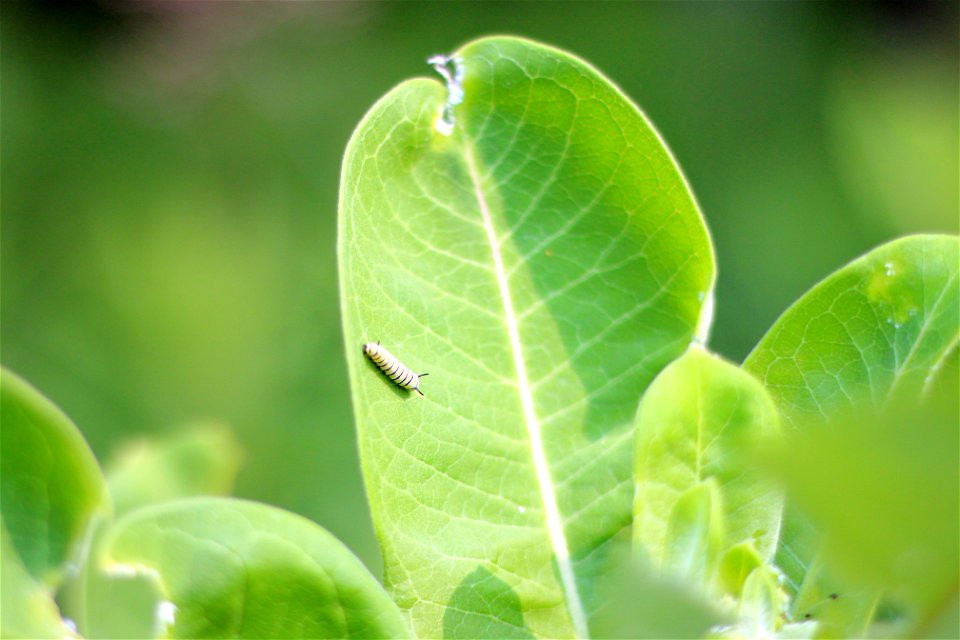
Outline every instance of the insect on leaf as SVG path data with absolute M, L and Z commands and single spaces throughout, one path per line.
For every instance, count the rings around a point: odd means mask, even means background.
M 587 637 L 593 577 L 601 569 L 608 540 L 631 523 L 633 419 L 640 396 L 654 376 L 710 324 L 702 310 L 711 295 L 714 274 L 711 245 L 697 206 L 675 162 L 645 117 L 614 85 L 586 63 L 558 50 L 512 37 L 481 39 L 435 61 L 448 83 L 419 78 L 399 84 L 374 106 L 355 131 L 344 158 L 339 215 L 340 290 L 348 362 L 366 487 L 384 557 L 386 586 L 420 637 L 487 633 L 505 636 Z M 420 385 L 424 398 L 391 383 L 361 352 L 361 345 L 378 339 L 411 371 L 431 373 Z

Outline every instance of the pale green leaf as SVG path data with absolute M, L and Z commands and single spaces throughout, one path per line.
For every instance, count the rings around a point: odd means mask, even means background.
M 815 425 L 790 435 L 786 443 L 770 454 L 770 465 L 786 481 L 794 499 L 823 534 L 824 551 L 812 565 L 797 597 L 796 615 L 823 621 L 824 628 L 833 635 L 840 634 L 859 611 L 872 612 L 880 589 L 899 602 L 921 636 L 933 637 L 935 627 L 947 627 L 960 593 L 960 487 L 957 480 L 960 469 L 957 453 L 960 448 L 957 381 L 955 376 L 950 388 L 942 388 L 924 403 L 898 403 L 884 408 L 880 416 L 870 412 L 825 426 Z M 947 637 L 956 637 L 960 629 L 955 623 Z M 863 624 L 850 633 L 862 632 Z
M 104 480 L 94 457 L 79 431 L 61 411 L 23 380 L 4 368 L 0 374 L 0 489 L 0 509 L 12 543 L 28 572 L 48 586 L 57 586 L 67 570 L 80 560 L 91 520 L 96 513 L 109 511 L 109 501 Z
M 818 623 L 811 621 L 803 621 L 805 622 L 790 623 L 784 624 L 781 628 L 773 637 L 777 640 L 811 640 L 816 637 L 818 630 Z
M 153 441 L 145 439 L 125 443 L 117 455 L 106 467 L 108 486 L 118 515 L 140 506 L 177 498 L 204 495 L 229 495 L 243 457 L 239 444 L 228 429 L 222 425 L 205 423 L 192 426 L 164 438 Z
M 109 530 L 100 549 L 100 564 L 109 575 L 151 575 L 168 601 L 160 604 L 160 621 L 171 638 L 270 638 L 293 637 L 316 638 L 404 638 L 408 632 L 397 608 L 359 560 L 341 543 L 319 526 L 297 515 L 264 505 L 227 498 L 193 498 L 169 502 L 132 511 Z
M 656 565 L 662 563 L 673 540 L 667 522 L 681 496 L 707 479 L 714 479 L 718 485 L 725 532 L 719 553 L 743 542 L 751 542 L 762 561 L 771 558 L 776 544 L 782 500 L 775 488 L 762 481 L 757 473 L 747 465 L 741 452 L 760 438 L 775 433 L 778 427 L 777 413 L 767 393 L 756 380 L 735 366 L 694 347 L 661 373 L 647 391 L 637 416 L 634 519 L 634 540 Z
M 768 566 L 761 566 L 751 572 L 744 583 L 739 604 L 738 625 L 747 638 L 769 638 L 778 630 L 782 622 L 786 597 L 780 585 L 779 574 Z
M 163 631 L 164 623 L 157 617 L 162 611 L 158 609 L 166 601 L 160 587 L 151 575 L 139 574 L 108 575 L 99 571 L 93 563 L 88 563 L 84 570 L 77 588 L 82 589 L 77 595 L 70 593 L 77 601 L 65 601 L 63 592 L 57 597 L 63 611 L 72 617 L 78 611 L 74 619 L 82 636 L 100 640 L 142 638 L 154 638 Z
M 37 639 L 46 638 L 69 638 L 75 636 L 61 618 L 50 590 L 29 574 L 20 559 L 4 524 L 0 523 L 0 535 L 2 542 L 0 549 L 0 618 L 0 637 L 7 638 Z
M 847 579 L 839 577 L 833 565 L 825 562 L 823 553 L 819 552 L 810 564 L 799 590 L 791 602 L 790 613 L 794 620 L 815 622 L 818 626 L 814 637 L 825 639 L 862 637 L 876 613 L 881 594 L 877 588 L 871 587 L 855 586 Z M 863 539 L 883 534 L 858 526 L 858 531 Z M 817 467 L 814 462 L 810 469 L 817 475 L 827 478 L 830 469 Z M 851 505 L 845 493 L 840 501 L 853 512 L 857 509 Z M 836 493 L 820 496 L 829 501 L 837 502 Z M 814 483 L 810 488 L 818 485 Z
M 591 620 L 591 628 L 597 638 L 662 639 L 702 638 L 712 628 L 732 622 L 731 612 L 721 609 L 716 601 L 708 598 L 701 588 L 687 580 L 653 571 L 650 566 L 633 557 L 627 545 L 617 545 L 612 554 L 613 571 L 599 582 L 599 595 L 604 605 Z
M 708 478 L 680 495 L 673 505 L 664 538 L 663 567 L 698 584 L 709 584 L 714 575 L 724 540 L 724 520 L 719 489 L 714 478 Z
M 788 426 L 832 419 L 865 405 L 882 406 L 895 397 L 917 396 L 935 380 L 936 372 L 957 344 L 960 289 L 958 282 L 958 238 L 931 235 L 908 237 L 883 245 L 827 277 L 784 313 L 745 361 L 744 368 L 759 377 L 774 397 Z M 787 504 L 776 563 L 786 572 L 792 590 L 798 589 L 820 546 L 820 537 L 806 519 Z
M 729 548 L 720 561 L 719 568 L 719 583 L 724 592 L 735 597 L 739 597 L 746 579 L 752 571 L 764 564 L 751 542 L 743 542 Z
M 432 637 L 488 627 L 504 634 L 558 637 L 586 634 L 592 577 L 602 564 L 604 543 L 630 524 L 633 415 L 639 398 L 654 376 L 710 324 L 700 311 L 712 290 L 713 264 L 710 241 L 692 196 L 668 151 L 638 109 L 596 70 L 566 53 L 521 39 L 497 37 L 471 42 L 440 67 L 454 80 L 450 91 L 434 79 L 403 82 L 376 104 L 356 130 L 344 158 L 339 221 L 340 287 L 349 370 L 366 485 L 385 561 L 385 584 L 420 636 Z M 379 341 L 416 373 L 430 372 L 420 385 L 425 397 L 393 385 L 361 352 L 362 343 Z M 493 584 L 498 591 L 495 620 L 484 594 Z M 457 629 L 451 627 L 447 609 L 456 598 Z

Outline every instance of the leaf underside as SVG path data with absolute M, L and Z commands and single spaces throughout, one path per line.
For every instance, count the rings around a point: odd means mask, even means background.
M 385 584 L 421 637 L 476 635 L 564 637 L 587 634 L 592 576 L 601 570 L 609 540 L 631 524 L 633 419 L 639 397 L 654 376 L 691 343 L 713 282 L 713 258 L 704 224 L 678 168 L 645 118 L 612 84 L 583 62 L 553 49 L 515 38 L 488 38 L 471 43 L 454 55 L 462 60 L 464 100 L 453 107 L 453 134 L 445 135 L 436 126 L 448 94 L 438 81 L 419 79 L 402 83 L 372 107 L 347 148 L 341 188 L 339 245 L 341 297 L 348 362 L 366 486 L 385 561 Z M 425 398 L 393 385 L 361 353 L 361 344 L 378 340 L 416 373 L 430 372 L 421 382 Z

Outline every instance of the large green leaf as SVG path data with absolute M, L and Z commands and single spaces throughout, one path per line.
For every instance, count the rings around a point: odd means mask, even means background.
M 783 314 L 747 358 L 743 367 L 761 379 L 776 400 L 787 424 L 792 426 L 812 420 L 831 419 L 866 402 L 880 406 L 896 393 L 919 394 L 931 374 L 958 343 L 960 291 L 958 280 L 958 242 L 957 237 L 929 235 L 905 237 L 882 246 L 840 269 L 813 288 Z
M 225 498 L 191 498 L 132 511 L 109 530 L 100 549 L 100 563 L 107 572 L 118 576 L 134 574 L 153 576 L 167 600 L 159 606 L 159 620 L 171 638 L 284 638 L 395 638 L 407 636 L 407 628 L 394 604 L 358 559 L 327 531 L 297 515 L 260 504 Z
M 79 561 L 89 531 L 90 521 L 97 512 L 109 510 L 109 501 L 104 480 L 93 454 L 77 429 L 61 411 L 14 373 L 4 369 L 0 373 L 0 414 L 2 421 L 0 432 L 0 509 L 12 544 L 29 573 L 48 586 L 58 586 L 69 564 Z
M 746 369 L 760 378 L 774 397 L 788 426 L 796 426 L 833 419 L 865 405 L 881 407 L 898 397 L 918 396 L 937 379 L 935 375 L 957 343 L 960 330 L 957 320 L 960 289 L 958 282 L 958 240 L 953 236 L 911 236 L 881 246 L 831 275 L 794 304 L 775 324 L 743 364 Z M 822 541 L 805 517 L 787 504 L 777 562 L 787 575 L 791 589 L 799 589 Z
M 672 547 L 679 543 L 674 524 L 687 510 L 684 506 L 691 496 L 703 494 L 704 481 L 715 480 L 716 496 L 706 502 L 721 503 L 722 518 L 712 518 L 712 528 L 722 528 L 721 540 L 711 554 L 712 559 L 700 558 L 700 564 L 707 567 L 733 546 L 747 542 L 760 554 L 758 560 L 769 560 L 774 552 L 780 525 L 782 498 L 776 488 L 764 482 L 747 465 L 742 453 L 745 448 L 778 430 L 777 410 L 764 388 L 749 374 L 696 346 L 660 373 L 645 395 L 637 418 L 634 515 L 634 540 L 655 565 L 671 565 Z
M 419 635 L 429 637 L 477 627 L 494 616 L 513 635 L 586 636 L 591 577 L 599 568 L 605 542 L 631 521 L 632 422 L 640 396 L 653 377 L 710 324 L 700 313 L 713 288 L 713 263 L 710 242 L 691 193 L 663 143 L 638 109 L 593 68 L 566 53 L 524 40 L 498 37 L 473 41 L 438 66 L 449 78 L 449 87 L 425 78 L 404 82 L 377 103 L 360 124 L 347 149 L 341 183 L 339 253 L 344 331 L 365 481 L 385 561 L 385 583 Z M 425 398 L 392 385 L 361 353 L 361 344 L 379 340 L 415 372 L 430 372 L 421 385 Z M 483 589 L 473 587 L 479 569 L 497 580 L 482 579 Z M 501 604 L 491 613 L 490 597 Z

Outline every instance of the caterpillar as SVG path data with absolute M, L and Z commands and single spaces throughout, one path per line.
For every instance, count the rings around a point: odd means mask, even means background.
M 415 390 L 423 397 L 423 393 L 419 388 L 420 378 L 430 375 L 426 373 L 416 374 L 403 364 L 377 341 L 376 343 L 367 343 L 363 345 L 364 354 L 371 360 L 394 382 L 402 388 Z

